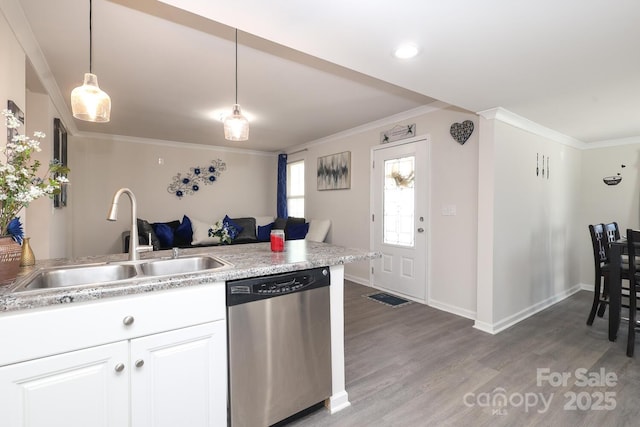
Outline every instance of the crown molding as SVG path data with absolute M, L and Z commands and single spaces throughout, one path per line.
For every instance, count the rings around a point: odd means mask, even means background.
M 163 140 L 127 136 L 87 132 L 78 132 L 72 136 L 76 138 L 99 139 L 114 142 L 121 142 L 170 147 L 182 149 L 187 148 L 196 149 L 244 154 L 258 155 L 270 157 L 276 157 L 278 153 L 263 151 L 229 147 L 191 143 Z
M 546 138 L 567 146 L 579 149 L 585 149 L 589 145 L 584 142 L 566 135 L 527 119 L 501 107 L 489 109 L 477 112 L 478 115 L 489 120 L 497 120 L 515 127 Z
M 64 98 L 54 79 L 50 68 L 41 49 L 36 40 L 30 25 L 18 0 L 0 0 L 0 9 L 4 15 L 8 24 L 32 65 L 41 82 L 62 120 L 68 132 L 72 135 L 76 134 L 78 130 L 73 118 L 69 111 Z M 83 75 L 79 75 L 79 81 L 82 80 Z
M 448 108 L 451 105 L 440 101 L 436 101 L 431 103 L 387 117 L 371 122 L 343 131 L 312 141 L 294 146 L 282 151 L 286 153 L 291 153 L 298 152 L 311 147 L 320 145 L 338 140 L 344 138 L 360 134 L 364 132 L 374 130 L 384 126 L 394 125 L 421 115 L 430 113 Z
M 634 136 L 636 137 L 631 137 L 599 141 L 591 143 L 587 143 L 585 149 L 589 150 L 590 149 L 596 149 L 613 147 L 631 145 L 640 144 L 640 136 Z

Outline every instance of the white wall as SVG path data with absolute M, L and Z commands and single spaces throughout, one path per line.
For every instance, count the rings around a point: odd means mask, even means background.
M 478 257 L 479 261 L 478 302 L 478 315 L 476 327 L 492 332 L 496 332 L 554 303 L 579 289 L 580 257 L 575 249 L 579 241 L 578 219 L 580 215 L 582 154 L 580 150 L 547 137 L 496 119 L 482 118 L 481 123 L 480 158 L 487 161 L 480 169 L 480 203 Z M 549 169 L 542 162 L 542 156 L 550 158 Z M 543 167 L 549 176 L 542 177 Z M 536 165 L 540 174 L 536 175 Z
M 204 221 L 214 221 L 228 215 L 232 217 L 276 215 L 275 194 L 277 170 L 277 157 L 271 154 L 188 145 L 135 142 L 131 140 L 69 137 L 70 188 L 69 205 L 73 212 L 73 257 L 122 252 L 121 232 L 130 228 L 130 204 L 127 195 L 121 197 L 117 222 L 106 221 L 106 217 L 114 193 L 121 187 L 129 187 L 137 198 L 138 216 L 152 223 L 182 219 L 183 215 Z M 226 169 L 214 184 L 203 186 L 195 195 L 187 195 L 180 199 L 166 190 L 177 172 L 186 173 L 192 167 L 209 165 L 210 161 L 218 158 L 226 163 Z M 159 158 L 163 158 L 164 164 L 159 164 Z
M 594 276 L 593 255 L 588 229 L 588 224 L 617 222 L 623 235 L 627 228 L 640 229 L 640 183 L 639 179 L 640 151 L 640 143 L 585 150 L 582 152 L 583 166 L 581 178 L 583 189 L 583 196 L 581 202 L 581 213 L 579 228 L 579 243 L 581 260 L 580 281 L 588 287 L 593 287 Z M 623 179 L 617 186 L 607 186 L 602 179 L 607 176 L 616 175 L 619 171 Z M 623 163 L 626 167 L 620 168 Z
M 370 155 L 372 147 L 379 145 L 379 133 L 398 124 L 416 123 L 417 135 L 431 134 L 431 195 L 429 232 L 431 237 L 431 253 L 429 278 L 430 288 L 429 304 L 469 317 L 475 317 L 476 301 L 476 254 L 478 142 L 477 132 L 462 146 L 453 140 L 448 131 L 452 123 L 467 120 L 478 121 L 475 115 L 451 107 L 404 118 L 400 121 L 371 126 L 323 140 L 321 144 L 309 144 L 306 151 L 289 156 L 289 161 L 305 159 L 305 217 L 310 218 L 326 218 L 331 220 L 332 224 L 327 241 L 340 246 L 370 248 Z M 351 150 L 352 182 L 349 190 L 318 191 L 316 177 L 317 157 Z M 345 273 L 349 279 L 365 284 L 369 284 L 369 263 L 362 262 L 345 265 Z M 457 205 L 457 216 L 442 216 L 441 210 L 444 205 Z M 299 147 L 289 150 L 295 153 Z
M 54 208 L 52 199 L 43 197 L 32 202 L 26 210 L 25 236 L 30 237 L 30 242 L 36 259 L 66 258 L 71 256 L 71 213 L 69 208 Z M 40 143 L 41 152 L 34 154 L 33 158 L 41 162 L 40 176 L 42 176 L 53 156 L 54 126 L 53 121 L 55 117 L 59 116 L 48 95 L 28 92 L 26 105 L 28 113 L 26 123 L 27 134 L 32 136 L 35 131 L 45 132 L 46 136 Z

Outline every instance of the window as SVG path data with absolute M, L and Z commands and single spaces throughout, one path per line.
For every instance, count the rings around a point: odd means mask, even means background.
M 305 190 L 304 177 L 304 160 L 287 163 L 287 203 L 288 215 L 294 217 L 304 217 L 304 194 Z

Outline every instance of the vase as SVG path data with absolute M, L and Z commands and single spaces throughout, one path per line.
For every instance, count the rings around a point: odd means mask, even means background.
M 22 251 L 21 245 L 15 242 L 11 236 L 0 236 L 0 285 L 5 285 L 13 282 L 17 277 L 20 267 L 20 263 Z
M 35 256 L 32 249 L 30 245 L 30 238 L 26 237 L 23 240 L 22 247 L 20 265 L 20 267 L 31 266 L 35 265 Z

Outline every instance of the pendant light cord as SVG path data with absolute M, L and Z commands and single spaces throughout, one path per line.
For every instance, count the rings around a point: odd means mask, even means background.
M 237 27 L 235 30 L 235 104 L 238 104 L 238 42 Z
M 89 0 L 89 21 L 90 41 L 89 58 L 90 62 L 89 67 L 89 73 L 92 73 L 92 0 Z

